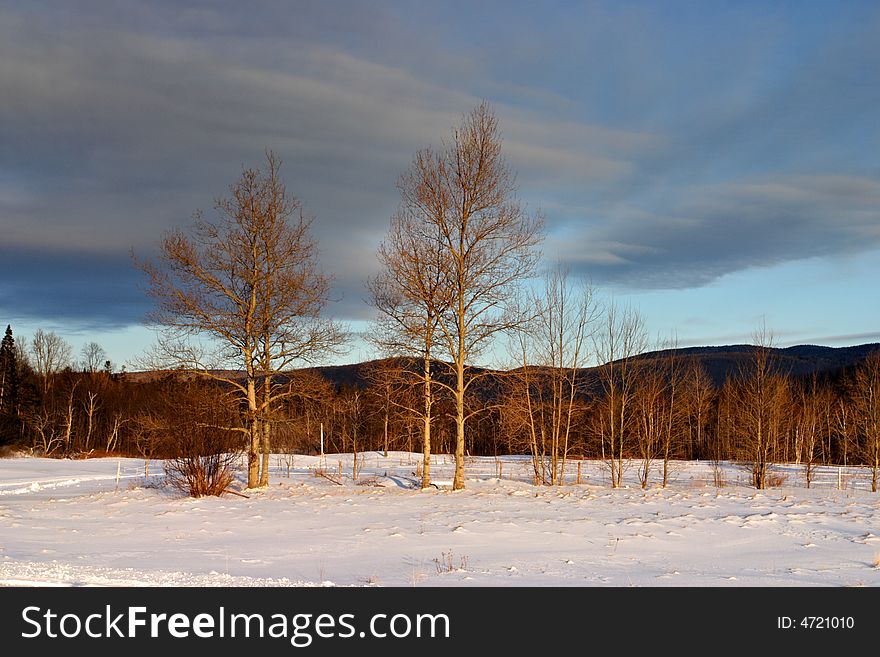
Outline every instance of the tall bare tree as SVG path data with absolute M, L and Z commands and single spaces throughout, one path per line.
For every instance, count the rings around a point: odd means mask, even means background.
M 420 219 L 426 223 L 425 233 L 436 237 L 442 247 L 441 272 L 442 311 L 437 316 L 437 340 L 449 361 L 451 385 L 438 378 L 436 383 L 447 386 L 454 399 L 454 417 L 456 428 L 454 489 L 464 489 L 465 424 L 470 416 L 465 398 L 477 375 L 471 366 L 496 336 L 522 320 L 506 312 L 515 285 L 532 273 L 540 255 L 537 249 L 543 238 L 543 224 L 540 217 L 528 215 L 517 199 L 514 176 L 502 156 L 502 143 L 496 115 L 485 101 L 466 115 L 439 150 L 428 148 L 418 153 L 407 175 L 422 211 Z
M 443 198 L 429 194 L 421 177 L 418 156 L 410 170 L 402 175 L 398 182 L 401 198 L 399 208 L 392 218 L 388 233 L 378 249 L 378 257 L 381 267 L 380 273 L 367 283 L 371 303 L 379 312 L 376 330 L 372 332 L 372 339 L 383 352 L 392 356 L 412 357 L 421 360 L 421 371 L 414 371 L 405 360 L 398 362 L 399 368 L 384 373 L 396 379 L 396 384 L 419 386 L 422 392 L 420 409 L 409 404 L 409 410 L 421 418 L 423 458 L 422 467 L 422 489 L 431 486 L 431 431 L 435 398 L 432 367 L 438 321 L 448 302 L 445 290 L 448 254 L 443 244 L 439 226 L 429 218 L 444 213 Z
M 44 397 L 49 394 L 54 376 L 59 372 L 70 365 L 72 350 L 71 345 L 63 338 L 52 331 L 45 332 L 41 329 L 37 329 L 32 337 L 30 345 L 34 369 L 40 379 Z
M 317 244 L 310 234 L 311 219 L 305 216 L 300 201 L 288 194 L 280 176 L 281 162 L 270 150 L 266 155 L 266 169 L 245 168 L 239 180 L 230 186 L 229 195 L 216 201 L 217 218 L 211 221 L 197 212 L 191 231 L 173 230 L 164 236 L 158 261 L 141 263 L 149 281 L 148 293 L 157 303 L 151 320 L 163 329 L 156 353 L 160 362 L 222 382 L 237 393 L 245 408 L 245 426 L 239 429 L 248 435 L 248 487 L 268 486 L 270 431 L 273 409 L 278 402 L 295 393 L 290 379 L 278 375 L 298 363 L 309 362 L 340 345 L 344 337 L 338 325 L 320 316 L 328 298 L 329 280 L 319 270 Z

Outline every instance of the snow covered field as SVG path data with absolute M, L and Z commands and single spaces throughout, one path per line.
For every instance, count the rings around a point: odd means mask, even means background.
M 451 492 L 452 458 L 437 456 L 433 473 L 439 489 L 418 490 L 415 472 L 418 455 L 365 453 L 359 481 L 351 481 L 351 456 L 294 457 L 289 471 L 286 456 L 273 457 L 270 488 L 239 497 L 189 499 L 162 484 L 161 463 L 150 463 L 150 477 L 145 479 L 142 459 L 57 460 L 25 457 L 0 460 L 0 585 L 271 586 L 311 585 L 446 586 L 880 586 L 880 495 L 870 492 L 867 470 L 821 468 L 812 489 L 804 489 L 799 466 L 778 467 L 782 485 L 760 492 L 746 486 L 748 471 L 731 463 L 724 466 L 725 487 L 715 487 L 710 463 L 676 463 L 669 488 L 638 488 L 635 462 L 623 476 L 629 487 L 610 490 L 604 463 L 583 461 L 580 485 L 538 488 L 529 483 L 530 464 L 526 457 L 468 458 L 466 491 Z M 320 466 L 342 485 L 313 473 Z M 577 466 L 572 462 L 567 472 L 573 480 Z

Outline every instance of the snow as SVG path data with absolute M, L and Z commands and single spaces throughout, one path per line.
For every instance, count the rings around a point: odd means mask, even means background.
M 288 473 L 288 456 L 272 456 L 271 487 L 218 498 L 189 499 L 163 484 L 161 463 L 151 462 L 147 478 L 142 459 L 59 460 L 27 457 L 0 459 L 0 585 L 58 586 L 880 586 L 880 495 L 870 492 L 868 471 L 856 468 L 819 467 L 812 489 L 805 489 L 801 466 L 777 466 L 782 485 L 759 492 L 747 486 L 749 471 L 734 464 L 723 464 L 725 487 L 715 487 L 711 464 L 675 462 L 668 488 L 659 487 L 656 471 L 647 491 L 638 487 L 636 462 L 624 473 L 624 488 L 608 488 L 605 463 L 582 461 L 581 484 L 574 484 L 576 466 L 572 462 L 565 487 L 532 486 L 528 457 L 467 458 L 465 491 L 451 491 L 452 457 L 436 455 L 432 469 L 437 488 L 418 490 L 417 453 L 363 454 L 358 481 L 351 481 L 351 455 L 294 456 Z M 315 475 L 320 467 L 334 480 Z

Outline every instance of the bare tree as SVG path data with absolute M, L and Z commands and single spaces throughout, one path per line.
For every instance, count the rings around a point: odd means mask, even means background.
M 413 371 L 412 362 L 406 359 L 396 358 L 386 358 L 367 363 L 363 371 L 363 375 L 368 385 L 364 395 L 371 415 L 381 423 L 382 439 L 381 443 L 384 456 L 387 457 L 389 449 L 394 440 L 394 434 L 402 414 L 411 415 L 420 413 L 419 404 L 410 393 L 422 382 L 418 372 Z
M 641 463 L 638 474 L 641 488 L 647 488 L 653 460 L 662 459 L 661 484 L 665 488 L 669 481 L 671 459 L 676 456 L 681 442 L 680 425 L 684 407 L 681 399 L 683 391 L 683 368 L 674 340 L 664 343 L 664 349 L 651 359 L 641 359 L 633 364 L 635 376 L 632 406 L 635 418 L 633 434 L 637 443 Z
M 860 434 L 860 451 L 863 459 L 871 469 L 872 475 L 871 484 L 873 493 L 878 491 L 878 473 L 880 473 L 880 351 L 873 351 L 856 370 L 851 385 L 851 396 L 853 403 L 854 418 Z
M 54 376 L 70 364 L 72 349 L 71 345 L 53 331 L 45 332 L 41 329 L 37 329 L 34 334 L 30 345 L 34 369 L 40 379 L 44 397 L 49 394 Z
M 517 371 L 521 392 L 516 396 L 524 402 L 531 437 L 530 446 L 536 471 L 536 480 L 555 485 L 563 482 L 580 384 L 578 371 L 586 365 L 590 355 L 588 344 L 597 315 L 592 288 L 585 284 L 576 285 L 571 282 L 566 268 L 559 264 L 545 275 L 543 290 L 539 293 L 527 293 L 517 312 L 520 317 L 532 317 L 515 332 L 522 365 Z
M 710 457 L 714 460 L 720 460 L 717 441 L 710 447 L 707 443 L 707 426 L 710 416 L 713 400 L 717 397 L 717 393 L 703 364 L 697 361 L 693 361 L 686 368 L 682 381 L 682 392 L 681 396 L 683 421 L 687 432 L 687 445 L 686 454 L 689 459 Z
M 91 441 L 96 419 L 96 415 L 101 409 L 101 404 L 98 400 L 98 394 L 90 390 L 86 394 L 86 398 L 83 402 L 83 405 L 87 421 L 87 425 L 84 437 L 82 443 L 82 447 L 83 451 L 88 452 L 91 448 Z
M 633 423 L 631 406 L 637 372 L 632 361 L 633 357 L 643 352 L 648 341 L 643 318 L 638 311 L 629 306 L 621 307 L 612 301 L 606 306 L 603 324 L 596 332 L 594 342 L 598 363 L 605 363 L 599 367 L 599 377 L 602 389 L 602 398 L 599 404 L 599 416 L 598 429 L 601 441 L 603 458 L 609 464 L 612 487 L 619 487 L 622 481 L 623 461 L 627 439 Z
M 833 414 L 833 422 L 834 432 L 843 446 L 839 449 L 840 457 L 840 461 L 845 466 L 849 464 L 850 448 L 853 442 L 854 431 L 853 414 L 853 409 L 849 401 L 844 395 L 841 395 L 835 400 Z
M 686 370 L 678 351 L 677 336 L 665 343 L 665 352 L 659 360 L 658 366 L 662 373 L 664 386 L 664 421 L 661 431 L 662 471 L 662 487 L 667 487 L 669 480 L 671 459 L 678 454 L 682 446 L 681 426 L 685 413 L 686 406 L 683 401 L 684 385 Z
M 667 396 L 667 385 L 664 372 L 651 363 L 637 363 L 635 370 L 637 383 L 634 387 L 633 402 L 634 413 L 636 420 L 634 433 L 640 454 L 639 480 L 642 490 L 647 488 L 652 463 L 662 452 L 663 438 L 667 430 L 670 411 Z
M 115 451 L 119 441 L 120 431 L 132 418 L 125 417 L 121 411 L 115 411 L 109 421 L 105 450 L 108 453 Z
M 421 387 L 420 408 L 410 405 L 409 410 L 421 418 L 423 458 L 421 472 L 423 489 L 431 486 L 431 431 L 435 398 L 432 367 L 436 333 L 439 318 L 449 300 L 443 289 L 449 267 L 446 261 L 448 255 L 441 239 L 440 227 L 429 217 L 445 213 L 444 197 L 427 193 L 417 157 L 410 170 L 402 175 L 398 182 L 401 200 L 398 210 L 392 218 L 389 230 L 377 253 L 381 268 L 381 272 L 367 283 L 371 304 L 380 312 L 371 338 L 383 352 L 393 357 L 416 358 L 421 361 L 421 371 L 414 371 L 403 360 L 399 367 L 384 373 L 396 379 L 395 384 Z
M 533 473 L 533 481 L 535 485 L 544 485 L 548 479 L 546 452 L 547 448 L 543 428 L 537 416 L 536 406 L 540 406 L 541 384 L 540 376 L 535 376 L 535 368 L 525 365 L 509 372 L 508 376 L 504 377 L 500 404 L 500 429 L 506 437 L 508 450 L 514 453 L 527 450 L 531 457 Z M 517 335 L 519 345 L 525 355 L 527 344 L 525 335 L 521 333 Z
M 822 429 L 823 419 L 823 408 L 827 405 L 831 405 L 827 401 L 831 395 L 828 389 L 820 385 L 815 374 L 808 381 L 798 386 L 795 391 L 793 427 L 794 431 L 796 455 L 796 461 L 803 464 L 806 488 L 810 488 L 813 480 L 816 462 L 821 443 L 820 433 Z
M 220 382 L 237 393 L 246 410 L 244 431 L 248 437 L 248 487 L 267 486 L 272 410 L 284 398 L 295 393 L 290 381 L 278 376 L 288 368 L 326 354 L 343 341 L 339 326 L 320 317 L 328 297 L 329 281 L 318 269 L 316 242 L 309 233 L 311 220 L 304 215 L 300 201 L 288 194 L 279 174 L 281 162 L 271 151 L 266 154 L 266 170 L 244 169 L 240 179 L 229 187 L 229 196 L 216 201 L 217 219 L 212 221 L 197 213 L 192 231 L 173 230 L 164 236 L 158 263 L 146 262 L 141 265 L 149 280 L 148 294 L 158 303 L 151 320 L 163 329 L 155 356 L 161 364 L 187 370 Z M 198 343 L 195 337 L 208 338 Z
M 531 274 L 539 256 L 537 248 L 543 237 L 541 220 L 526 213 L 516 198 L 514 177 L 503 158 L 497 119 L 485 101 L 466 116 L 438 152 L 428 148 L 418 153 L 405 179 L 419 205 L 424 234 L 436 238 L 442 249 L 440 263 L 442 309 L 437 316 L 437 339 L 450 363 L 451 385 L 438 378 L 435 382 L 447 387 L 454 398 L 456 431 L 454 489 L 462 489 L 464 485 L 465 426 L 470 415 L 467 410 L 466 396 L 477 376 L 472 369 L 473 362 L 488 346 L 498 333 L 509 329 L 521 320 L 504 312 L 516 284 Z
M 62 413 L 63 425 L 62 441 L 65 455 L 69 455 L 71 451 L 72 445 L 74 421 L 74 397 L 78 381 L 73 381 L 68 392 L 66 406 Z
M 784 424 L 788 419 L 789 383 L 787 377 L 780 374 L 772 351 L 773 335 L 763 323 L 754 333 L 752 356 L 738 374 L 734 388 L 735 400 L 739 421 L 737 428 L 739 450 L 744 460 L 751 464 L 752 483 L 758 490 L 766 487 L 768 474 L 777 452 L 778 444 L 784 430 Z
M 81 352 L 81 364 L 83 371 L 94 374 L 100 370 L 103 365 L 107 362 L 105 350 L 96 342 L 89 342 L 82 347 Z
M 359 469 L 359 438 L 362 430 L 363 422 L 363 396 L 360 390 L 355 387 L 351 391 L 343 400 L 343 406 L 346 417 L 346 422 L 350 427 L 352 459 L 352 479 L 357 481 Z
M 709 440 L 708 451 L 713 467 L 713 472 L 716 486 L 723 487 L 725 480 L 722 464 L 723 461 L 734 457 L 735 451 L 735 437 L 739 424 L 737 409 L 739 394 L 739 384 L 732 375 L 726 379 L 718 392 L 715 408 L 714 419 L 715 430 Z
M 57 414 L 44 407 L 31 413 L 28 418 L 28 423 L 32 433 L 32 452 L 48 456 L 53 455 L 63 444 L 63 435 L 58 425 Z

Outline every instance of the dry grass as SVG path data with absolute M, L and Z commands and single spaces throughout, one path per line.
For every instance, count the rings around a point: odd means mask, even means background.
M 427 574 L 420 570 L 413 569 L 411 575 L 411 585 L 414 587 L 423 581 L 427 578 Z
M 342 486 L 341 475 L 337 478 L 327 473 L 323 467 L 316 467 L 313 471 L 313 477 L 320 477 L 328 480 L 337 485 Z
M 447 552 L 442 552 L 440 557 L 433 560 L 438 574 L 453 572 L 462 572 L 467 570 L 468 562 L 468 557 L 465 555 L 459 556 L 457 566 L 452 549 Z

